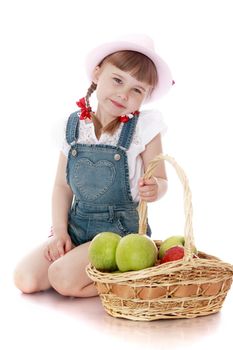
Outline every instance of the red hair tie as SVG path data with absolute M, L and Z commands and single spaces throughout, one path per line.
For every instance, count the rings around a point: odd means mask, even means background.
M 135 111 L 135 112 L 125 115 L 118 117 L 119 121 L 125 123 L 129 121 L 129 119 L 131 119 L 135 116 L 139 115 L 139 111 Z
M 90 120 L 91 118 L 91 107 L 86 107 L 86 103 L 85 98 L 81 98 L 77 103 L 76 101 L 77 106 L 81 108 L 81 113 L 80 118 L 81 120 L 89 118 Z

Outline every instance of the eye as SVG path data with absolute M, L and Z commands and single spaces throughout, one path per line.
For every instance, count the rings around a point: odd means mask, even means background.
M 116 83 L 120 84 L 122 82 L 121 79 L 114 77 L 113 79 Z
M 134 91 L 140 94 L 142 94 L 142 91 L 136 88 L 135 87 Z

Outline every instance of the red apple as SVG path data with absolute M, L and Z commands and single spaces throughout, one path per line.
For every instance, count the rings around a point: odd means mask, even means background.
M 163 263 L 164 263 L 181 259 L 184 257 L 184 247 L 182 246 L 174 246 L 167 250 L 164 255 L 160 262 Z

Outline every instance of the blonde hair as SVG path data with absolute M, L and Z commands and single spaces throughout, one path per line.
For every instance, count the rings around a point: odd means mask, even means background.
M 99 64 L 100 67 L 105 63 L 110 63 L 123 71 L 128 72 L 136 79 L 142 82 L 146 83 L 151 86 L 150 95 L 156 86 L 158 79 L 156 67 L 152 61 L 148 57 L 141 53 L 134 51 L 126 50 L 124 51 L 119 51 L 105 57 Z M 92 118 L 95 128 L 98 139 L 102 132 L 107 132 L 112 135 L 116 131 L 120 124 L 118 117 L 103 128 L 100 122 L 92 112 Z M 97 86 L 93 81 L 87 92 L 86 97 L 87 106 L 90 107 L 89 100 L 90 96 L 96 89 Z

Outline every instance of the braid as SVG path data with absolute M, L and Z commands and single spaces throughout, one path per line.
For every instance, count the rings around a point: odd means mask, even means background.
M 119 122 L 118 117 L 103 128 L 102 125 L 98 119 L 93 112 L 91 112 L 92 118 L 95 128 L 96 135 L 99 140 L 99 138 L 102 132 L 107 132 L 112 135 L 119 126 L 120 124 L 120 120 Z M 85 97 L 86 101 L 86 106 L 89 107 L 90 107 L 89 99 L 92 94 L 96 89 L 97 88 L 97 84 L 93 82 L 92 83 L 88 89 L 87 93 Z
M 92 120 L 94 124 L 95 128 L 95 132 L 98 139 L 99 138 L 101 134 L 102 129 L 102 125 L 98 119 L 96 118 L 95 114 L 91 111 Z M 91 108 L 90 105 L 89 99 L 93 92 L 96 90 L 97 86 L 98 85 L 93 82 L 92 83 L 88 89 L 87 93 L 85 97 L 86 101 L 86 106 Z
M 96 90 L 97 84 L 96 85 L 93 81 L 90 87 L 89 86 L 87 93 L 85 97 L 86 101 L 87 108 L 88 107 L 90 107 L 89 99 L 92 93 Z

